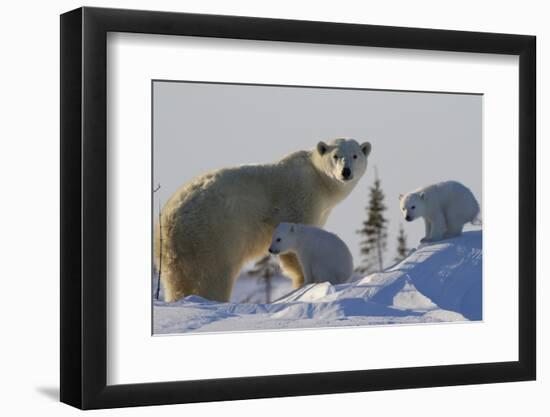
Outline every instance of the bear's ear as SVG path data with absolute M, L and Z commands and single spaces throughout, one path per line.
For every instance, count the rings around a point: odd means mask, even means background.
M 327 151 L 329 147 L 325 142 L 321 141 L 317 144 L 317 151 L 318 151 L 320 155 L 324 155 Z
M 424 200 L 425 198 L 425 194 L 426 193 L 422 192 L 418 195 L 420 195 L 420 198 Z
M 404 195 L 403 194 L 399 194 L 399 201 L 401 201 L 403 199 Z
M 372 145 L 368 141 L 361 144 L 361 149 L 365 156 L 368 156 L 370 153 L 372 149 Z

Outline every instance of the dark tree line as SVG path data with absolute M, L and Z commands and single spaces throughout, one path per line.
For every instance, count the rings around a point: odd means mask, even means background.
M 265 297 L 266 303 L 271 303 L 272 299 L 272 278 L 281 274 L 281 270 L 279 264 L 271 255 L 267 255 L 257 261 L 252 269 L 248 271 L 248 275 L 256 276 L 260 279 L 265 280 Z
M 363 221 L 361 229 L 357 231 L 363 238 L 360 243 L 360 250 L 362 257 L 360 265 L 355 269 L 358 273 L 365 274 L 380 271 L 384 269 L 384 258 L 387 247 L 387 235 L 388 221 L 385 215 L 387 208 L 384 202 L 385 196 L 381 186 L 381 181 L 375 168 L 375 179 L 373 184 L 369 189 L 369 194 L 368 203 L 366 207 L 366 220 Z M 398 242 L 397 253 L 394 259 L 397 262 L 405 258 L 408 253 L 406 238 L 402 225 L 400 225 L 398 237 L 397 238 Z
M 398 240 L 397 253 L 396 257 L 394 258 L 395 262 L 398 262 L 405 258 L 408 254 L 409 250 L 407 247 L 406 237 L 402 224 L 400 224 L 397 240 Z

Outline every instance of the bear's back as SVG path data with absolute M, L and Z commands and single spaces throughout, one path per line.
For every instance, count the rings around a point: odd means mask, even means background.
M 345 254 L 349 253 L 349 249 L 343 240 L 338 236 L 321 228 L 307 225 L 299 225 L 298 231 L 304 235 L 303 244 L 308 246 L 309 249 L 315 252 L 320 256 L 328 256 L 336 254 Z

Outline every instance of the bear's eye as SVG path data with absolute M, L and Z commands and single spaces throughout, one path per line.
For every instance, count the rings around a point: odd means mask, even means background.
M 357 155 L 353 155 L 353 159 L 357 159 Z
M 281 238 L 277 238 L 276 241 L 276 242 L 280 242 L 281 240 Z
M 414 210 L 415 208 L 415 206 L 411 206 L 411 210 Z
M 335 154 L 333 157 L 336 161 L 339 157 L 339 156 Z

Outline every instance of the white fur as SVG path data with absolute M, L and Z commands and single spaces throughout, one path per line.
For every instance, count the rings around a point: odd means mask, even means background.
M 353 139 L 337 139 L 327 144 L 321 141 L 313 150 L 295 152 L 274 163 L 242 166 L 217 170 L 195 178 L 178 190 L 165 205 L 161 213 L 162 235 L 162 251 L 158 223 L 155 234 L 155 261 L 158 268 L 160 253 L 162 257 L 161 280 L 164 288 L 166 301 L 174 301 L 193 293 L 212 300 L 229 301 L 234 281 L 244 264 L 266 253 L 275 227 L 282 222 L 300 223 L 321 226 L 325 223 L 333 207 L 349 195 L 367 168 L 367 158 L 371 149 L 370 143 L 366 142 L 360 145 Z M 300 287 L 305 279 L 296 255 L 287 254 L 280 257 L 284 270 L 292 278 L 294 287 Z M 344 178 L 344 167 L 348 178 Z
M 274 231 L 269 251 L 274 254 L 292 253 L 296 255 L 304 273 L 304 280 L 305 284 L 324 282 L 328 281 L 332 284 L 338 284 L 346 282 L 350 279 L 353 273 L 353 258 L 346 244 L 336 235 L 316 227 L 299 224 L 281 223 Z
M 420 242 L 438 241 L 442 239 L 460 235 L 465 224 L 475 222 L 479 214 L 479 205 L 472 192 L 464 185 L 455 181 L 446 181 L 418 189 L 405 195 L 400 195 L 400 207 L 404 218 L 409 222 L 421 217 L 425 220 L 425 236 Z

